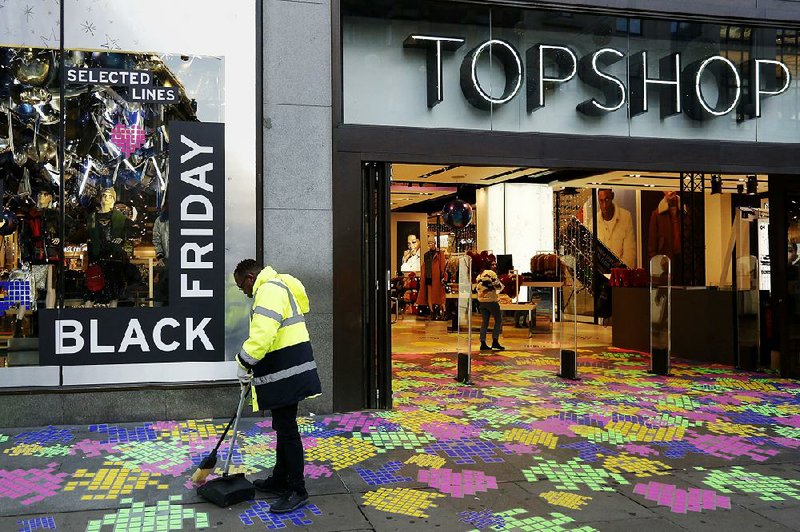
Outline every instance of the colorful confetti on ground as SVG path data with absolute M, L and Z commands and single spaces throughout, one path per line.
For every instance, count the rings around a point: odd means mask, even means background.
M 724 493 L 734 493 L 734 490 L 755 495 L 759 498 L 766 501 L 782 501 L 790 499 L 800 500 L 800 480 L 794 479 L 785 479 L 780 477 L 764 475 L 753 471 L 748 471 L 740 466 L 735 466 L 728 470 L 712 470 L 702 482 Z
M 444 467 L 440 469 L 424 470 L 419 471 L 417 480 L 437 489 L 441 492 L 452 496 L 456 498 L 462 498 L 466 495 L 474 495 L 480 492 L 485 492 L 491 489 L 498 489 L 496 477 L 488 476 L 482 471 L 463 470 L 460 474 Z
M 311 517 L 315 515 L 322 515 L 322 511 L 314 504 L 309 504 L 288 513 L 281 514 L 269 513 L 270 504 L 266 501 L 256 501 L 251 507 L 239 516 L 242 523 L 247 526 L 253 526 L 256 520 L 260 521 L 270 530 L 287 528 L 287 524 L 291 524 L 297 527 L 304 527 L 313 525 L 313 521 Z
M 129 508 L 124 508 L 114 513 L 106 514 L 101 520 L 91 520 L 87 525 L 86 532 L 100 532 L 105 527 L 111 527 L 116 532 L 142 532 L 150 530 L 167 531 L 184 530 L 184 522 L 188 521 L 189 525 L 188 529 L 203 529 L 209 527 L 208 514 L 191 508 L 183 508 L 181 495 L 174 495 L 165 500 L 159 501 L 154 505 L 147 505 L 143 502 L 135 502 L 131 499 L 123 499 L 120 503 L 130 505 Z
M 560 506 L 574 510 L 578 510 L 587 505 L 588 501 L 592 500 L 592 497 L 583 496 L 565 492 L 550 491 L 541 493 L 539 496 L 544 499 L 549 503 L 553 505 Z
M 5 498 L 19 501 L 22 505 L 27 506 L 56 495 L 68 474 L 64 472 L 56 473 L 58 466 L 57 462 L 48 463 L 45 469 L 32 468 L 28 469 L 4 470 L 0 469 L 0 501 Z
M 81 496 L 81 500 L 113 500 L 122 496 L 131 495 L 134 490 L 141 491 L 151 487 L 161 490 L 169 489 L 169 484 L 159 482 L 161 476 L 157 472 L 153 474 L 123 467 L 112 462 L 104 462 L 105 467 L 101 468 L 96 472 L 90 472 L 85 469 L 80 469 L 72 475 L 76 480 L 67 482 L 64 488 L 64 492 L 81 491 L 87 493 Z
M 574 458 L 563 464 L 536 456 L 534 466 L 523 471 L 525 478 L 530 482 L 536 482 L 540 480 L 547 480 L 553 483 L 558 490 L 579 491 L 579 485 L 585 485 L 590 491 L 614 491 L 612 481 L 621 484 L 628 484 L 627 480 L 619 474 L 591 466 L 579 458 Z
M 20 520 L 16 522 L 19 525 L 18 532 L 33 532 L 37 530 L 55 530 L 56 528 L 54 517 L 50 516 L 38 517 L 31 519 Z
M 401 462 L 389 462 L 377 470 L 372 470 L 356 467 L 355 470 L 368 485 L 373 486 L 377 486 L 394 483 L 409 482 L 412 478 L 394 474 L 404 466 Z
M 800 383 L 718 366 L 674 364 L 671 378 L 648 374 L 649 358 L 615 350 L 580 350 L 581 381 L 565 382 L 554 376 L 559 367 L 555 351 L 510 350 L 506 353 L 473 357 L 473 387 L 464 387 L 454 381 L 455 357 L 447 353 L 396 355 L 395 409 L 300 418 L 309 486 L 338 485 L 336 496 L 349 498 L 367 514 L 402 519 L 438 519 L 457 529 L 545 531 L 590 530 L 581 515 L 593 515 L 617 495 L 642 502 L 642 508 L 665 507 L 670 518 L 737 508 L 738 500 L 800 502 L 800 473 L 785 468 L 780 475 L 769 471 L 773 464 L 791 462 L 800 448 Z M 63 526 L 50 504 L 77 510 L 103 507 L 106 516 L 85 521 L 87 531 L 175 530 L 208 527 L 208 506 L 186 506 L 196 503 L 188 477 L 212 448 L 225 423 L 206 419 L 1 430 L 0 515 L 9 515 L 20 529 L 31 531 Z M 269 419 L 243 419 L 240 438 L 232 450 L 226 442 L 220 449 L 216 475 L 230 453 L 234 468 L 253 477 L 267 476 L 275 461 L 276 438 Z M 276 529 L 313 528 L 338 511 L 330 500 L 314 497 L 309 505 L 282 516 L 269 513 L 269 499 L 247 502 L 220 527 Z M 685 486 L 674 475 L 687 471 L 698 479 Z M 479 501 L 480 506 L 463 507 L 469 501 Z M 519 499 L 524 491 L 530 508 Z
M 437 506 L 433 501 L 438 498 L 442 498 L 446 496 L 438 493 L 404 488 L 380 488 L 376 491 L 368 492 L 362 496 L 365 506 L 370 506 L 382 511 L 416 517 L 424 518 L 429 516 L 426 511 L 433 507 Z
M 573 518 L 557 512 L 553 512 L 549 514 L 549 518 L 541 516 L 535 516 L 523 517 L 523 514 L 529 513 L 529 510 L 517 508 L 495 514 L 504 524 L 492 527 L 493 530 L 511 530 L 525 532 L 552 532 L 571 531 L 588 532 L 595 531 L 594 527 L 584 526 L 577 526 L 573 528 L 565 528 L 576 521 Z
M 641 495 L 648 500 L 653 501 L 662 506 L 666 506 L 674 513 L 684 514 L 688 511 L 699 512 L 706 510 L 714 510 L 718 508 L 731 509 L 731 500 L 727 497 L 718 495 L 714 491 L 691 488 L 687 490 L 681 489 L 674 485 L 652 481 L 647 484 L 637 484 L 634 489 L 634 493 Z

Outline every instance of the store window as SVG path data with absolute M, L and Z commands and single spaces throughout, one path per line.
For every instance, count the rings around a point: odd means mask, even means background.
M 238 260 L 255 254 L 255 31 L 254 8 L 222 10 L 212 1 L 137 2 L 135 6 L 100 0 L 65 2 L 62 20 L 59 3 L 32 6 L 12 0 L 4 2 L 0 27 L 0 351 L 0 386 L 22 386 L 210 380 L 233 376 L 225 354 L 235 351 L 248 305 L 237 293 L 230 273 Z

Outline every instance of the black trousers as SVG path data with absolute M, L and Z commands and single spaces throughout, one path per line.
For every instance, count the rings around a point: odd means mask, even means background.
M 479 306 L 482 317 L 482 324 L 480 332 L 480 341 L 485 344 L 490 315 L 494 320 L 494 327 L 492 333 L 493 341 L 497 342 L 502 332 L 503 323 L 502 322 L 502 313 L 498 302 L 480 302 Z
M 272 475 L 276 482 L 286 481 L 293 491 L 300 494 L 306 494 L 304 475 L 304 459 L 302 442 L 297 425 L 297 415 L 298 403 L 271 410 L 272 426 L 276 433 L 277 438 L 276 455 L 276 462 Z

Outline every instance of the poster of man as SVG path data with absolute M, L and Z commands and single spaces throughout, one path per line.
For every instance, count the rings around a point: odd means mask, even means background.
M 622 262 L 629 268 L 637 268 L 637 244 L 636 235 L 632 212 L 635 212 L 636 199 L 635 192 L 628 190 L 615 190 L 611 188 L 601 188 L 596 191 L 597 204 L 600 215 L 597 219 L 597 238 L 602 243 Z M 584 224 L 591 230 L 593 226 L 593 213 L 590 200 L 584 207 Z

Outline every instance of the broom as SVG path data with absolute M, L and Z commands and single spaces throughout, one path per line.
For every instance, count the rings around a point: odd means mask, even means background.
M 223 433 L 211 453 L 202 460 L 198 468 L 191 477 L 191 481 L 195 484 L 199 484 L 203 483 L 216 466 L 218 449 L 223 441 L 238 415 L 238 411 L 229 421 Z M 250 387 L 248 385 L 245 399 L 250 392 Z

